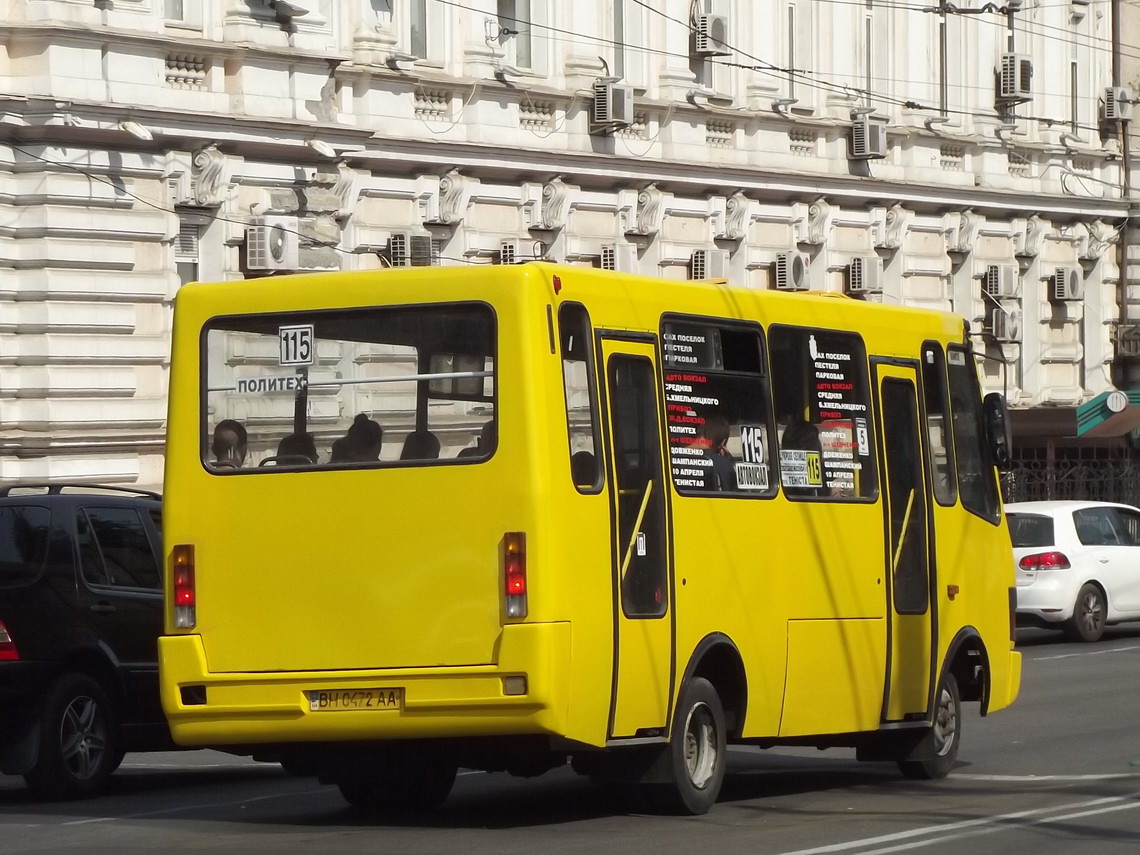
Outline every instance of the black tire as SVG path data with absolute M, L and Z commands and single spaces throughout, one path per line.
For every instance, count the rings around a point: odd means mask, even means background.
M 683 815 L 698 815 L 707 813 L 716 802 L 722 786 L 727 762 L 725 721 L 722 703 L 715 688 L 704 678 L 697 677 L 688 681 L 682 689 L 674 717 L 668 749 L 669 762 L 673 779 L 672 783 L 650 785 L 654 803 L 661 811 Z
M 390 751 L 385 751 L 373 766 L 368 776 L 348 775 L 337 782 L 338 788 L 347 802 L 360 811 L 373 814 L 383 814 L 398 811 L 421 811 L 435 808 L 444 802 L 452 789 L 458 770 L 458 764 L 451 752 L 426 750 L 394 746 Z
M 1100 640 L 1104 633 L 1107 609 L 1107 604 L 1104 594 L 1096 584 L 1086 583 L 1079 591 L 1075 603 L 1073 617 L 1063 625 L 1066 635 L 1074 641 L 1093 642 Z
M 84 674 L 65 674 L 55 681 L 43 698 L 39 718 L 40 736 L 36 765 L 24 776 L 29 789 L 38 797 L 50 799 L 75 799 L 89 797 L 101 791 L 111 773 L 117 768 L 123 757 L 120 744 L 118 712 L 99 683 Z
M 918 747 L 919 751 L 926 755 L 925 759 L 915 760 L 901 760 L 897 763 L 905 778 L 916 780 L 928 780 L 945 778 L 951 771 L 956 761 L 961 739 L 961 714 L 960 695 L 954 675 L 948 672 L 944 676 L 936 697 L 934 721 Z

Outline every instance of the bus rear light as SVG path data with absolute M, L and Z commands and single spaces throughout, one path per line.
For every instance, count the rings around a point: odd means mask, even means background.
M 0 620 L 0 661 L 16 661 L 20 659 L 19 654 L 15 644 L 7 628 L 4 623 Z
M 506 616 L 512 618 L 522 618 L 527 616 L 526 546 L 525 532 L 507 532 L 504 537 L 504 588 Z
M 1071 568 L 1070 561 L 1064 553 L 1057 551 L 1051 551 L 1025 556 L 1019 561 L 1019 567 L 1023 570 L 1029 571 L 1048 570 L 1062 570 Z
M 1016 644 L 1017 616 L 1017 590 L 1015 585 L 1007 589 L 1008 592 L 1009 636 L 1011 647 Z
M 188 629 L 196 626 L 196 600 L 194 558 L 194 547 L 188 544 L 177 544 L 172 549 L 173 579 L 174 623 L 176 628 Z

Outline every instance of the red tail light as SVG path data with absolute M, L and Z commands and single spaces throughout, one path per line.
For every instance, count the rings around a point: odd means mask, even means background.
M 15 644 L 11 636 L 4 623 L 0 620 L 0 661 L 15 661 L 20 659 L 19 654 Z
M 1020 569 L 1028 571 L 1069 569 L 1071 565 L 1066 555 L 1058 550 L 1025 556 L 1019 562 Z
M 176 628 L 193 628 L 196 624 L 196 602 L 194 556 L 193 545 L 179 544 L 174 546 L 172 552 L 173 582 L 174 624 Z
M 526 618 L 527 612 L 526 547 L 525 532 L 507 532 L 504 537 L 504 592 L 507 618 Z

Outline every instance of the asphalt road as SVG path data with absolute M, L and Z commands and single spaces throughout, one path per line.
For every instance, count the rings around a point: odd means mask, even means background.
M 128 756 L 107 796 L 79 803 L 37 803 L 28 797 L 19 778 L 0 778 L 0 853 L 161 853 L 165 852 L 318 853 L 586 853 L 704 852 L 863 855 L 894 852 L 1048 855 L 1052 853 L 1137 853 L 1140 847 L 1140 627 L 1112 631 L 1098 645 L 1074 645 L 1049 632 L 1024 631 L 1018 641 L 1026 661 L 1021 697 L 1014 707 L 982 720 L 967 706 L 959 768 L 945 781 L 917 783 L 904 780 L 892 764 L 856 763 L 851 751 L 733 749 L 722 801 L 704 817 L 663 817 L 642 812 L 636 798 L 600 792 L 566 768 L 532 780 L 463 772 L 443 809 L 408 821 L 370 820 L 353 813 L 334 788 L 286 775 L 279 767 L 208 751 Z

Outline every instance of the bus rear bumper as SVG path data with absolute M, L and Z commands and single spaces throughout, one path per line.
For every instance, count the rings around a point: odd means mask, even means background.
M 1000 679 L 1000 675 L 995 673 L 995 680 L 991 685 L 991 692 L 984 713 L 993 712 L 1007 707 L 1013 704 L 1019 695 L 1022 673 L 1022 656 L 1019 651 L 1011 650 L 1008 655 L 1008 666 L 1004 683 Z
M 189 746 L 539 734 L 564 735 L 568 696 L 571 630 L 570 623 L 513 624 L 503 628 L 495 665 L 341 671 L 253 673 L 210 673 L 200 635 L 163 636 L 158 640 L 162 704 L 176 743 Z M 342 710 L 313 710 L 313 692 L 357 693 L 380 690 L 398 690 L 400 700 L 396 707 Z M 514 695 L 519 689 L 524 677 L 526 693 Z

